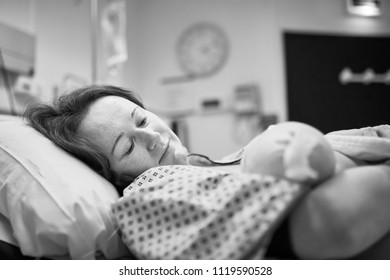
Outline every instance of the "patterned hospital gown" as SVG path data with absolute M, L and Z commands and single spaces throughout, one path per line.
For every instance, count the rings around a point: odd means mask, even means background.
M 264 176 L 234 172 L 224 172 L 214 170 L 210 168 L 178 165 L 179 166 L 163 166 L 150 169 L 137 178 L 124 192 L 124 196 L 115 203 L 112 210 L 124 242 L 135 256 L 140 259 L 238 259 L 261 258 L 267 247 L 268 242 L 273 232 L 295 203 L 306 191 L 305 187 L 268 176 Z

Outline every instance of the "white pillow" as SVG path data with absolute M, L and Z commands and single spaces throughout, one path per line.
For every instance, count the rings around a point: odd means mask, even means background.
M 74 259 L 94 259 L 96 252 L 102 252 L 106 258 L 116 258 L 125 256 L 128 252 L 117 233 L 111 211 L 111 206 L 119 197 L 114 188 L 111 184 L 80 161 L 56 146 L 45 137 L 19 119 L 0 120 L 0 213 L 9 220 L 13 230 L 13 234 L 23 254 L 36 257 L 49 257 L 68 256 Z
M 2 215 L 0 215 L 0 240 L 13 245 L 18 246 L 17 242 L 13 236 L 12 233 L 12 228 L 8 220 Z

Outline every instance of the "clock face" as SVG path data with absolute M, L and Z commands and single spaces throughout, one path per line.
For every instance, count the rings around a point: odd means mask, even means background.
M 190 76 L 199 77 L 208 76 L 214 74 L 219 70 L 220 70 L 227 60 L 229 49 L 228 39 L 222 29 L 215 25 L 210 23 L 198 23 L 191 26 L 182 33 L 177 44 L 177 56 L 179 64 L 183 71 Z

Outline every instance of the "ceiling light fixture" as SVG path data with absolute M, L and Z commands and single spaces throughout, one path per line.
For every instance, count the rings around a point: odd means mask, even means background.
M 347 9 L 350 14 L 369 17 L 375 16 L 379 16 L 381 13 L 381 5 L 380 0 L 347 0 Z

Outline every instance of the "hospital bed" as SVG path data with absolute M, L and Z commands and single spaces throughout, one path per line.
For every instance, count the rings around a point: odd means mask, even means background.
M 243 231 L 232 237 L 229 244 L 238 255 L 232 255 L 218 251 L 208 258 L 263 258 L 274 234 L 283 224 L 290 211 L 308 190 L 298 185 L 266 176 L 230 175 L 214 171 L 206 172 L 186 166 L 167 167 L 150 170 L 141 176 L 125 190 L 125 195 L 120 197 L 111 184 L 82 163 L 59 148 L 26 124 L 18 117 L 0 115 L 0 254 L 3 258 L 20 259 L 32 258 L 69 259 L 121 259 L 148 258 L 147 249 L 144 254 L 134 255 L 129 249 L 134 241 L 127 225 L 134 221 L 142 223 L 139 216 L 130 215 L 129 205 L 138 203 L 140 210 L 162 201 L 158 189 L 167 193 L 174 188 L 181 189 L 188 184 L 195 184 L 199 191 L 210 203 L 206 205 L 201 201 L 202 208 L 210 211 L 204 215 L 203 233 L 211 228 L 208 216 L 220 213 L 219 219 L 233 214 L 218 212 L 215 207 L 221 199 L 219 193 L 213 192 L 216 188 L 236 189 L 230 192 L 236 204 L 232 205 L 242 210 L 242 205 L 254 205 L 252 210 L 245 209 L 245 217 L 253 216 L 257 221 L 256 226 L 241 220 L 219 228 L 214 224 L 214 231 L 229 230 L 228 226 L 233 227 L 241 227 Z M 183 206 L 183 201 L 190 201 L 193 194 L 186 192 L 177 192 L 179 196 L 167 198 L 168 203 L 177 203 L 183 210 L 182 214 L 194 213 L 199 209 L 194 207 L 198 202 Z M 380 255 L 369 250 L 361 258 L 386 258 L 390 248 L 390 242 L 386 238 L 376 245 L 376 249 L 381 248 Z M 161 253 L 153 257 L 161 258 L 206 258 L 200 255 L 171 254 L 171 250 L 160 248 Z M 192 245 L 200 238 L 196 229 L 185 235 L 176 235 L 174 239 Z M 242 232 L 250 233 L 245 241 L 240 241 L 241 246 L 234 247 Z M 256 196 L 263 201 L 260 208 L 249 201 Z M 145 199 L 145 192 L 157 192 L 155 197 Z M 171 219 L 162 230 L 175 225 L 175 220 Z M 243 186 L 254 188 L 252 193 L 245 192 Z M 211 232 L 209 238 L 216 238 L 213 243 L 224 236 L 212 236 Z M 191 211 L 184 212 L 187 205 Z M 257 249 L 250 251 L 249 247 Z M 131 224 L 139 227 L 143 225 Z M 153 239 L 154 235 L 147 235 Z

